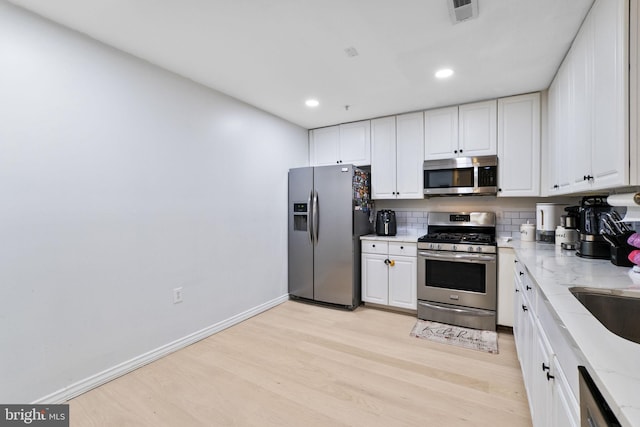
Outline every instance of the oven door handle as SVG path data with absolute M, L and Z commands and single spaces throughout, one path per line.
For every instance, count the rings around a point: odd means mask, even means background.
M 426 259 L 441 260 L 459 261 L 484 262 L 496 262 L 496 256 L 494 255 L 473 254 L 471 253 L 457 252 L 453 253 L 449 252 L 445 253 L 435 252 L 429 252 L 421 251 L 417 253 L 421 257 Z

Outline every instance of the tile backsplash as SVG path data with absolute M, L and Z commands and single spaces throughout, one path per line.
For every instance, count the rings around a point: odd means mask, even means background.
M 518 211 L 512 210 L 507 211 L 496 211 L 496 233 L 498 238 L 503 237 L 511 237 L 514 239 L 520 239 L 520 225 L 527 222 L 535 224 L 536 220 L 535 210 Z M 420 210 L 396 210 L 396 216 L 398 232 L 403 234 L 408 233 L 425 234 L 427 229 L 428 211 Z
M 500 238 L 503 237 L 511 237 L 514 239 L 520 239 L 520 225 L 526 223 L 536 224 L 536 211 L 504 211 L 497 214 L 496 237 Z

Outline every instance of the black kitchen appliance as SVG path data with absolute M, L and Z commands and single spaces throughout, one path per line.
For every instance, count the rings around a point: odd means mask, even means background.
M 396 215 L 393 210 L 381 210 L 377 212 L 376 219 L 376 234 L 380 236 L 395 236 L 397 232 L 397 226 Z
M 581 205 L 579 211 L 579 241 L 577 255 L 584 258 L 607 259 L 611 259 L 611 253 L 610 244 L 606 241 L 601 232 L 604 228 L 604 214 L 610 213 L 612 208 L 606 201 L 607 195 L 602 196 L 586 196 L 582 198 Z
M 580 206 L 569 206 L 564 208 L 565 214 L 560 217 L 560 225 L 567 229 L 579 229 L 580 211 Z

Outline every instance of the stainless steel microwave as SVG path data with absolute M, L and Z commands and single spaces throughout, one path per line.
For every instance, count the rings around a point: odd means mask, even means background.
M 497 175 L 498 160 L 497 156 L 479 156 L 477 157 L 461 157 L 449 159 L 428 160 L 424 162 L 424 196 L 449 195 L 496 195 L 498 190 Z

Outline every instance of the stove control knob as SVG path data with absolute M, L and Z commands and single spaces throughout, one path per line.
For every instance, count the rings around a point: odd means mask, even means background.
M 476 252 L 482 252 L 482 247 L 478 246 L 476 249 Z
M 473 246 L 469 246 L 468 248 L 468 252 L 473 252 L 474 250 Z
M 456 245 L 452 245 L 451 249 L 454 251 L 458 250 L 457 249 L 457 246 Z

